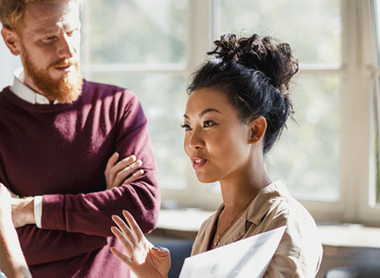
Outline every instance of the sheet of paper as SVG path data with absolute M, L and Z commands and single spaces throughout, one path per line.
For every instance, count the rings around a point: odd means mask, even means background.
M 253 278 L 258 277 L 262 277 L 270 262 L 277 248 L 285 230 L 285 226 L 260 234 L 235 242 L 231 244 L 190 257 L 186 259 L 180 274 L 180 278 L 224 278 L 231 277 L 238 278 L 249 277 Z

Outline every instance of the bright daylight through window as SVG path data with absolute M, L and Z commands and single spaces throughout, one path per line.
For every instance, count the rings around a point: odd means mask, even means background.
M 369 91 L 359 84 L 368 84 L 368 75 L 360 75 L 358 66 L 362 52 L 369 43 L 370 32 L 362 32 L 357 21 L 371 19 L 375 1 L 337 0 L 282 1 L 218 0 L 135 0 L 113 1 L 87 0 L 81 17 L 90 24 L 84 24 L 82 49 L 84 74 L 90 80 L 115 84 L 132 89 L 140 99 L 147 117 L 158 163 L 163 203 L 172 202 L 179 206 L 189 206 L 214 210 L 220 201 L 216 184 L 210 185 L 198 184 L 183 148 L 183 132 L 180 128 L 187 98 L 186 89 L 190 74 L 201 64 L 214 39 L 218 39 L 221 33 L 231 32 L 249 36 L 253 33 L 273 36 L 290 44 L 299 58 L 300 70 L 291 89 L 295 112 L 293 121 L 289 121 L 280 141 L 266 157 L 272 179 L 283 179 L 293 195 L 303 203 L 318 220 L 360 221 L 361 207 L 369 207 L 368 200 L 375 194 L 380 201 L 379 180 L 379 90 L 372 94 L 371 101 L 363 102 L 362 106 L 356 105 Z M 360 145 L 349 139 L 353 125 L 361 129 L 355 140 L 360 140 Z M 377 176 L 377 196 L 373 189 L 365 190 Z M 364 163 L 352 165 L 358 152 Z M 362 151 L 373 141 L 373 152 Z M 365 124 L 371 116 L 373 124 Z M 376 73 L 380 77 L 379 64 Z M 358 94 L 366 89 L 364 96 Z M 372 114 L 365 119 L 370 109 Z M 371 168 L 377 169 L 376 175 Z

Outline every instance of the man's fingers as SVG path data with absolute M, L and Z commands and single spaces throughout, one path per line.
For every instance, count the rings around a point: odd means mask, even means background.
M 115 173 L 117 173 L 122 170 L 136 162 L 136 158 L 137 159 L 135 155 L 131 155 L 123 159 L 115 164 L 112 170 Z
M 139 174 L 139 171 L 133 174 L 137 174 L 133 177 L 134 176 L 130 176 L 132 172 L 140 168 L 142 165 L 143 164 L 141 160 L 137 160 L 137 161 L 131 164 L 118 172 L 116 175 L 114 182 L 115 185 L 119 186 L 123 184 L 128 184 L 131 182 L 126 182 L 127 180 L 131 178 L 133 182 L 137 177 L 141 176 L 141 171 Z
M 129 177 L 122 182 L 122 185 L 126 185 L 131 183 L 140 177 L 145 174 L 144 170 L 140 170 L 134 173 Z
M 106 166 L 106 172 L 110 171 L 108 170 L 110 169 L 115 165 L 119 157 L 119 155 L 116 151 L 109 159 Z

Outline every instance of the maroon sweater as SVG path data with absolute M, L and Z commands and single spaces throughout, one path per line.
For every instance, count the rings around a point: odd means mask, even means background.
M 30 196 L 43 195 L 42 214 L 42 230 L 31 224 L 18 229 L 21 245 L 32 273 L 33 277 L 128 277 L 128 268 L 109 252 L 110 245 L 122 248 L 112 235 L 109 228 L 113 225 L 111 215 L 120 214 L 123 209 L 130 211 L 145 233 L 154 229 L 158 217 L 160 195 L 157 183 L 157 169 L 147 126 L 147 122 L 140 104 L 133 92 L 113 86 L 88 82 L 84 81 L 82 96 L 72 104 L 41 105 L 27 103 L 12 93 L 8 86 L 0 94 L 0 181 L 13 192 L 21 196 Z M 144 175 L 133 183 L 106 191 L 104 172 L 108 159 L 116 150 L 123 158 L 132 154 L 143 161 Z

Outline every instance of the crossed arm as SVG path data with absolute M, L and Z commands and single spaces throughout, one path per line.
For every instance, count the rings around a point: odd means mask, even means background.
M 20 198 L 10 193 L 3 184 L 0 183 L 0 243 L 2 247 L 0 251 L 0 270 L 8 277 L 22 278 L 27 277 L 31 277 L 27 264 L 23 255 L 15 228 L 35 223 L 33 201 L 34 197 Z M 141 160 L 136 160 L 136 156 L 130 156 L 118 162 L 119 154 L 115 152 L 109 160 L 105 172 L 107 186 L 106 191 L 123 184 L 127 184 L 132 182 L 144 173 L 143 170 L 136 171 L 142 164 Z
M 0 198 L 2 206 L 0 206 L 0 241 L 4 249 L 0 253 L 0 269 L 9 277 L 31 277 L 30 273 L 20 246 L 16 231 L 13 227 L 21 227 L 26 225 L 35 223 L 33 201 L 34 197 L 19 198 L 14 195 L 11 199 L 11 193 L 0 182 Z M 119 217 L 115 215 L 112 218 L 119 228 L 113 227 L 110 229 L 121 241 L 128 254 L 126 255 L 114 248 L 110 249 L 118 258 L 131 267 L 132 270 L 141 277 L 167 277 L 170 267 L 170 254 L 168 250 L 159 247 L 155 247 L 144 237 L 143 233 L 131 215 L 126 211 L 122 212 L 130 227 Z M 108 161 L 104 174 L 105 174 L 107 186 L 106 191 L 124 184 L 129 184 L 145 173 L 142 169 L 138 170 L 142 165 L 142 160 L 136 160 L 136 156 L 130 156 L 118 162 L 119 157 L 119 153 L 114 153 Z
M 80 227 L 85 228 L 81 230 L 62 230 L 66 226 L 58 227 L 46 227 L 42 229 L 38 229 L 35 225 L 27 225 L 35 223 L 33 197 L 19 198 L 16 197 L 12 198 L 12 216 L 15 227 L 19 227 L 17 231 L 24 254 L 29 265 L 39 264 L 57 260 L 65 259 L 69 256 L 74 256 L 102 247 L 106 244 L 106 237 L 112 235 L 109 228 L 112 223 L 111 214 L 107 217 L 107 210 L 101 209 L 111 204 L 116 212 L 135 204 L 124 200 L 130 197 L 129 188 L 142 188 L 141 194 L 145 194 L 144 182 L 149 184 L 151 174 L 150 167 L 142 167 L 142 162 L 134 156 L 127 157 L 119 161 L 119 154 L 115 153 L 109 159 L 104 171 L 107 188 L 103 191 L 86 194 L 80 194 L 77 196 L 57 196 L 66 199 L 61 201 L 67 206 L 74 204 L 76 210 L 81 206 L 84 208 L 98 210 L 104 213 L 96 213 L 99 217 L 98 221 L 94 221 L 94 217 L 74 217 L 75 223 L 70 220 L 70 224 L 75 226 L 66 228 L 69 229 Z M 46 207 L 45 213 L 54 213 L 53 218 L 64 216 L 61 209 Z M 35 256 L 35 249 L 43 248 L 46 252 L 39 253 L 39 256 Z M 127 196 L 122 199 L 117 200 L 125 192 Z M 142 169 L 150 171 L 147 177 Z M 74 200 L 79 202 L 70 204 L 66 202 Z M 107 200 L 104 204 L 95 202 L 99 201 Z M 44 241 L 47 238 L 54 238 L 54 240 Z M 46 195 L 50 198 L 56 195 Z M 148 199 L 145 204 L 151 204 Z M 64 245 L 60 244 L 62 242 L 68 242 Z M 54 252 L 58 248 L 61 252 Z M 99 207 L 93 207 L 96 203 Z M 73 244 L 77 247 L 73 249 Z M 49 222 L 50 225 L 55 222 Z M 131 197 L 139 197 L 135 195 Z
M 8 277 L 23 278 L 27 278 L 31 277 L 27 264 L 20 245 L 18 236 L 15 228 L 24 226 L 28 224 L 35 224 L 33 197 L 20 198 L 8 191 L 6 187 L 0 183 L 0 246 L 2 246 L 0 252 L 0 270 Z M 142 165 L 142 160 L 137 160 L 134 155 L 125 158 L 118 162 L 119 157 L 119 153 L 114 153 L 109 159 L 104 173 L 107 185 L 106 191 L 124 184 L 131 183 L 145 173 L 142 169 L 138 170 Z
M 118 162 L 119 157 L 119 153 L 114 153 L 108 161 L 106 168 L 104 172 L 107 186 L 106 190 L 112 189 L 112 188 L 131 183 L 144 174 L 143 170 L 138 170 L 142 165 L 142 160 L 137 160 L 134 155 L 129 156 L 123 159 Z M 12 195 L 12 217 L 13 223 L 16 228 L 22 227 L 29 224 L 36 224 L 35 214 L 34 213 L 34 197 L 30 197 L 20 198 L 15 195 Z

